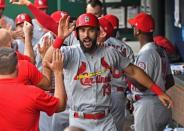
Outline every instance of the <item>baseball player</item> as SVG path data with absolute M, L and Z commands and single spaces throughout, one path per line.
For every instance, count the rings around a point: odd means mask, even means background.
M 111 14 L 108 14 L 103 17 L 108 20 L 112 25 L 113 26 L 113 30 L 112 37 L 117 37 L 117 35 L 119 27 L 119 20 L 116 16 Z
M 174 82 L 172 77 L 168 60 L 166 53 L 163 49 L 155 45 L 153 41 L 154 22 L 153 18 L 149 15 L 143 12 L 133 18 L 128 21 L 134 28 L 134 36 L 139 40 L 141 47 L 141 48 L 135 60 L 135 65 L 139 66 L 141 68 L 155 81 L 155 83 L 159 85 L 162 89 L 164 92 L 166 89 L 166 85 L 169 83 L 173 83 L 168 86 L 173 86 Z M 135 131 L 162 131 L 171 118 L 171 111 L 161 104 L 161 103 L 154 93 L 150 92 L 150 91 L 145 89 L 144 86 L 134 83 L 134 85 L 132 85 L 131 90 L 133 94 L 134 104 L 133 103 L 134 109 L 134 113 Z
M 3 12 L 6 6 L 6 4 L 5 0 L 1 0 L 0 3 L 0 24 L 1 28 L 10 29 L 15 29 L 15 25 L 13 20 L 10 18 L 4 15 L 3 16 Z
M 24 13 L 20 13 L 22 14 L 17 15 L 16 19 L 15 17 L 16 31 L 24 32 L 23 31 L 24 20 L 25 21 L 26 21 L 30 23 L 31 23 L 31 18 L 28 14 Z M 18 39 L 15 39 L 14 43 L 15 41 L 17 45 L 17 50 L 21 53 L 22 53 L 23 55 L 24 51 L 25 40 L 23 36 Z
M 69 110 L 68 103 L 66 109 L 64 112 L 56 113 L 51 117 L 46 114 L 47 113 L 42 112 L 40 116 L 40 120 L 39 122 L 40 126 L 40 130 L 43 131 L 60 131 L 65 129 L 69 124 Z M 42 68 L 42 61 L 43 55 L 41 58 L 40 52 L 40 48 L 41 50 L 46 47 L 43 46 L 47 45 L 47 43 L 53 43 L 51 42 L 54 38 L 55 36 L 55 34 L 51 32 L 47 32 L 40 40 L 40 47 L 39 44 L 36 46 L 35 45 L 34 51 L 35 49 L 37 53 L 36 58 L 37 67 L 41 70 Z M 50 17 L 55 21 L 57 25 L 58 25 L 60 18 L 64 15 L 68 13 L 61 11 L 56 11 L 52 13 Z M 68 37 L 67 37 L 64 43 L 66 43 L 63 45 L 67 45 L 69 43 L 73 42 L 74 39 L 71 37 L 75 37 L 71 35 Z M 52 81 L 52 90 L 54 90 L 54 81 Z M 51 41 L 49 40 L 47 40 L 45 41 L 45 37 L 46 39 L 51 39 Z M 48 48 L 51 44 L 49 44 Z M 52 80 L 54 80 L 53 77 Z M 47 36 L 48 38 L 46 38 Z M 45 45 L 43 44 L 45 43 Z M 49 42 L 46 42 L 47 41 Z
M 42 25 L 36 20 L 38 19 L 32 19 L 33 29 L 33 39 L 32 44 L 33 42 L 33 48 L 34 46 L 34 45 L 38 44 L 38 42 L 43 35 L 48 31 L 42 27 L 44 26 L 40 26 Z M 48 5 L 47 0 L 34 0 L 34 6 L 43 12 L 47 13 L 46 12 L 48 8 Z
M 116 69 L 114 68 L 112 72 L 111 87 L 112 85 L 111 97 L 112 103 L 111 112 L 116 125 L 118 131 L 122 131 L 123 127 L 123 124 L 125 120 L 125 106 L 126 100 L 124 95 L 127 87 L 126 77 L 122 70 Z M 104 42 L 104 44 L 103 46 L 107 47 L 110 46 L 114 48 L 120 52 L 123 56 L 129 58 L 132 64 L 134 60 L 134 55 L 132 49 L 127 45 L 121 41 L 113 37 L 109 37 L 113 35 L 111 34 L 116 32 L 114 32 L 115 27 L 114 29 L 112 25 L 106 18 L 107 17 L 100 17 L 99 20 L 100 26 L 103 28 L 100 28 L 100 34 L 102 34 L 106 33 L 107 35 L 98 39 L 98 41 L 102 41 L 99 43 L 103 43 Z M 106 38 L 104 40 L 106 40 L 105 43 L 102 38 Z
M 53 35 L 57 35 L 58 31 L 58 23 L 60 19 L 64 14 L 68 14 L 67 12 L 61 11 L 56 11 L 51 14 L 51 16 L 47 15 L 46 13 L 41 11 L 33 4 L 28 0 L 23 0 L 17 3 L 15 2 L 13 2 L 13 4 L 26 5 L 31 12 L 39 22 L 42 26 L 53 33 Z M 69 46 L 75 44 L 73 43 L 78 43 L 75 41 L 77 41 L 75 32 L 74 32 L 70 34 L 65 40 L 63 44 L 64 45 Z M 70 26 L 72 26 L 74 23 L 75 22 L 70 22 Z M 38 47 L 33 47 L 36 48 Z
M 76 22 L 76 29 L 77 37 L 80 42 L 79 46 L 76 45 L 72 46 L 62 47 L 62 51 L 64 56 L 64 76 L 68 82 L 66 82 L 69 86 L 66 87 L 67 96 L 70 101 L 70 125 L 78 127 L 87 130 L 99 131 L 102 130 L 112 130 L 116 131 L 116 127 L 114 123 L 113 119 L 110 113 L 109 114 L 111 88 L 110 82 L 111 80 L 111 67 L 121 67 L 126 73 L 128 75 L 135 79 L 146 87 L 151 89 L 151 90 L 159 95 L 159 99 L 163 102 L 168 102 L 168 105 L 165 104 L 165 106 L 172 106 L 172 101 L 165 93 L 161 91 L 159 87 L 153 83 L 145 73 L 139 68 L 131 64 L 129 59 L 123 56 L 117 51 L 113 48 L 109 47 L 99 48 L 96 43 L 97 38 L 99 33 L 99 23 L 97 18 L 93 14 L 87 13 L 79 16 Z M 69 27 L 69 16 L 64 16 L 60 21 L 58 29 L 58 37 L 55 42 L 48 50 L 44 58 L 46 60 L 51 60 L 52 52 L 54 48 L 60 48 L 62 44 L 64 39 L 72 32 L 74 27 Z M 50 70 L 45 69 L 46 72 Z

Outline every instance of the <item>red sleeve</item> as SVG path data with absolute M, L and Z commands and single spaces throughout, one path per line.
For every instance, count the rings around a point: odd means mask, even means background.
M 29 62 L 31 62 L 31 58 L 25 55 L 24 55 L 17 51 L 16 53 L 18 58 L 18 60 L 25 60 Z
M 43 75 L 42 74 L 36 67 L 36 66 L 31 63 L 26 61 L 20 60 L 18 66 L 18 81 L 20 82 L 24 82 L 24 84 L 27 84 L 36 85 L 43 79 Z
M 43 27 L 51 31 L 55 34 L 57 35 L 58 31 L 58 25 L 50 16 L 45 13 L 41 11 L 32 4 L 31 3 L 28 7 L 28 8 L 39 22 Z
M 36 106 L 37 110 L 46 112 L 50 117 L 53 113 L 55 113 L 59 105 L 59 99 L 54 97 L 50 95 L 49 95 L 43 91 L 39 91 L 41 92 L 37 95 L 35 102 L 36 100 Z

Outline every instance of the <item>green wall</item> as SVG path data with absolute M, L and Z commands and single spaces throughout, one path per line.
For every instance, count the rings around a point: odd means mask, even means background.
M 86 0 L 57 0 L 58 4 L 58 9 L 61 10 L 65 11 L 69 13 L 71 17 L 77 17 L 81 14 L 85 12 L 86 6 Z
M 6 7 L 4 11 L 4 14 L 14 19 L 18 14 L 22 13 L 26 13 L 31 14 L 27 8 L 26 6 L 22 6 L 14 5 L 10 3 L 9 4 L 9 0 L 6 0 Z M 57 1 L 55 0 L 48 0 L 49 7 L 48 12 L 49 14 L 56 10 L 57 10 Z M 29 0 L 32 2 L 35 0 Z

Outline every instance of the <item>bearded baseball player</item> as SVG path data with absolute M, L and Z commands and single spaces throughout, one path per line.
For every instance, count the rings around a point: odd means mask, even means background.
M 165 91 L 168 85 L 170 87 L 174 85 L 173 77 L 172 77 L 168 60 L 166 53 L 163 49 L 156 45 L 153 41 L 154 21 L 152 17 L 149 15 L 145 13 L 141 13 L 131 19 L 129 19 L 129 23 L 133 26 L 134 30 L 134 36 L 139 40 L 141 47 L 141 48 L 135 61 L 135 65 L 136 65 L 143 69 L 145 73 L 146 73 L 154 80 L 156 84 L 160 86 L 163 91 Z M 144 86 L 134 83 L 131 88 L 133 94 L 134 104 L 133 103 L 134 109 L 134 113 L 135 131 L 163 131 L 164 128 L 171 118 L 171 111 L 161 103 L 155 93 L 151 92 L 151 91 L 144 88 Z
M 110 102 L 111 87 L 110 83 L 111 79 L 111 67 L 122 68 L 126 74 L 154 92 L 156 93 L 165 106 L 171 107 L 173 104 L 172 100 L 139 68 L 131 64 L 129 59 L 121 55 L 118 51 L 113 48 L 109 47 L 99 48 L 96 40 L 99 34 L 99 22 L 95 15 L 88 13 L 79 16 L 76 22 L 76 31 L 80 44 L 78 47 L 77 45 L 66 47 L 62 47 L 61 49 L 64 56 L 64 76 L 68 81 L 68 85 L 66 88 L 67 95 L 70 102 L 70 116 L 69 120 L 71 126 L 75 126 L 89 131 L 94 131 L 111 130 L 115 131 L 117 130 L 113 120 L 112 116 L 109 112 L 111 101 Z M 55 42 L 49 49 L 46 53 L 44 60 L 48 60 L 51 61 L 52 51 L 53 53 L 54 48 L 60 48 L 65 38 L 73 31 L 74 27 L 69 27 L 69 18 L 66 14 L 59 22 L 58 31 L 58 36 Z M 49 70 L 45 67 L 45 72 L 46 70 L 49 74 Z

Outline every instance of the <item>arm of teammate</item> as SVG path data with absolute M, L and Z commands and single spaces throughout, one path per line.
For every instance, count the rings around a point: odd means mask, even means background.
M 149 89 L 153 92 L 157 94 L 160 100 L 163 104 L 164 106 L 168 106 L 168 108 L 173 107 L 173 102 L 170 97 L 163 92 L 150 78 L 143 70 L 136 66 L 132 64 L 128 64 L 130 65 L 128 67 L 124 69 L 125 73 L 130 77 L 134 79 L 138 82 L 145 87 Z
M 55 89 L 54 96 L 59 99 L 59 104 L 58 108 L 56 112 L 64 111 L 65 110 L 67 98 L 65 89 L 63 79 L 63 62 L 64 58 L 59 49 L 54 49 L 53 55 L 52 58 L 52 63 L 50 63 L 46 61 L 45 60 L 46 64 L 45 66 L 49 67 L 54 73 L 55 79 Z
M 32 43 L 31 39 L 32 41 L 32 34 L 33 28 L 31 24 L 27 22 L 24 22 L 23 30 L 25 35 L 25 44 L 24 51 L 24 55 L 29 56 L 31 60 L 31 63 L 35 64 L 35 57 L 33 49 Z
M 70 27 L 69 25 L 69 21 L 70 17 L 68 15 L 64 15 L 60 20 L 59 22 L 58 31 L 58 36 L 55 41 L 53 45 L 51 46 L 50 47 L 47 51 L 44 57 L 43 62 L 46 61 L 51 62 L 54 49 L 59 48 L 61 47 L 65 38 L 74 30 L 74 26 Z M 50 81 L 51 81 L 50 76 L 51 76 L 51 72 L 47 67 L 43 67 L 43 71 L 44 75 L 46 75 L 49 80 Z
M 13 4 L 20 5 L 26 5 L 31 12 L 41 25 L 45 28 L 51 31 L 55 34 L 57 35 L 58 34 L 57 30 L 58 32 L 57 28 L 58 30 L 58 24 L 48 15 L 44 12 L 41 11 L 37 8 L 28 0 L 18 0 L 18 2 L 12 2 Z

